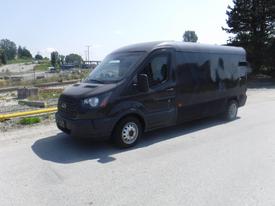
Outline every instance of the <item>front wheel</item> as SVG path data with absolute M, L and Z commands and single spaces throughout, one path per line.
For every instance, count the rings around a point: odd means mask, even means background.
M 127 117 L 123 119 L 117 124 L 117 125 L 113 134 L 113 138 L 116 145 L 121 148 L 126 148 L 134 146 L 138 141 L 140 138 L 142 133 L 142 129 L 140 121 L 137 118 L 133 117 Z
M 224 116 L 224 119 L 228 121 L 232 121 L 232 120 L 236 119 L 238 111 L 238 104 L 236 100 L 230 100 L 228 104 L 225 112 L 223 116 Z

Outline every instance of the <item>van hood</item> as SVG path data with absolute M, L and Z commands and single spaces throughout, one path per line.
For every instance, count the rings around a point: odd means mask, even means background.
M 78 83 L 68 87 L 63 91 L 62 95 L 69 96 L 75 98 L 84 98 L 99 95 L 106 92 L 110 91 L 118 85 L 116 84 L 101 84 L 83 83 Z

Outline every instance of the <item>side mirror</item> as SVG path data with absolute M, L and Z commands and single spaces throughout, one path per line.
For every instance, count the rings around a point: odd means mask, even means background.
M 137 82 L 139 91 L 144 92 L 150 91 L 149 90 L 149 85 L 148 76 L 145 74 L 139 74 L 137 78 Z

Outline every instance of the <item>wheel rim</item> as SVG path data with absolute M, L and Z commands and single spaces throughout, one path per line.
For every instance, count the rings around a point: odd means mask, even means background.
M 232 103 L 229 108 L 229 115 L 230 119 L 234 119 L 236 117 L 237 113 L 237 105 L 234 103 Z
M 129 123 L 126 123 L 122 129 L 122 139 L 125 144 L 131 144 L 135 142 L 138 136 L 138 127 L 136 123 L 132 122 L 127 122 Z

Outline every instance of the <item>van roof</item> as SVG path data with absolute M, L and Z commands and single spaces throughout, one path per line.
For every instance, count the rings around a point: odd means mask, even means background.
M 173 48 L 177 51 L 201 52 L 214 53 L 221 53 L 234 54 L 245 55 L 245 51 L 243 48 L 239 47 L 227 46 L 213 45 L 197 43 L 193 43 L 176 41 L 156 41 L 152 42 L 148 42 L 135 44 L 125 46 L 114 51 L 113 53 L 122 52 L 130 52 L 139 51 L 150 52 L 156 49 L 169 48 Z

